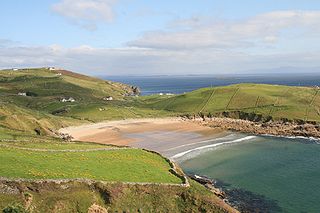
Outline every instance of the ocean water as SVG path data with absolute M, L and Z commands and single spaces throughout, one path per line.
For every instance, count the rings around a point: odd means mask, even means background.
M 142 91 L 142 95 L 148 95 L 162 93 L 168 93 L 179 94 L 201 88 L 205 87 L 216 86 L 221 86 L 240 83 L 258 83 L 277 84 L 295 86 L 311 86 L 318 85 L 320 81 L 320 74 L 292 74 L 288 75 L 280 74 L 278 75 L 272 74 L 270 75 L 245 75 L 223 76 L 204 75 L 194 76 L 102 76 L 103 79 L 126 83 L 127 84 L 134 85 L 140 87 Z
M 295 213 L 308 212 L 312 213 L 320 212 L 320 144 L 314 140 L 304 139 L 294 139 L 264 136 L 250 136 L 241 134 L 237 134 L 234 138 L 223 141 L 218 144 L 207 145 L 178 154 L 174 157 L 186 173 L 202 175 L 217 180 L 217 185 L 225 190 L 230 197 L 230 202 L 234 205 L 238 206 L 241 210 L 249 212 L 289 212 Z

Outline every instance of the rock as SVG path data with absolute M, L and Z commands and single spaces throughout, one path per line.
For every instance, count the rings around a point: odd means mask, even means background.
M 94 204 L 90 206 L 88 210 L 88 213 L 108 213 L 108 210 L 107 209 L 100 206 L 96 204 Z

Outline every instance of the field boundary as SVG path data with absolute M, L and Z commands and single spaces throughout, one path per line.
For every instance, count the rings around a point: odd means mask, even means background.
M 228 110 L 229 107 L 234 97 L 236 96 L 240 89 L 240 87 L 236 88 L 236 89 L 230 99 L 225 109 Z
M 84 178 L 64 179 L 36 179 L 18 178 L 14 178 L 0 177 L 0 182 L 17 182 L 22 183 L 20 182 L 39 183 L 54 183 L 58 184 L 65 183 L 73 182 L 84 183 L 89 184 L 89 185 L 97 183 L 108 184 L 114 184 L 119 183 L 131 185 L 146 185 L 165 186 L 172 186 L 187 187 L 185 188 L 190 187 L 189 183 L 185 184 L 185 183 L 180 184 L 170 183 L 165 183 L 145 182 L 133 182 L 113 181 L 107 181 L 88 179 Z
M 305 117 L 305 121 L 309 119 L 308 118 L 311 106 L 313 105 L 316 99 L 319 92 L 318 88 L 313 96 L 311 101 L 309 105 L 307 106 L 306 111 Z
M 84 149 L 67 149 L 63 150 L 55 149 L 47 149 L 33 148 L 23 147 L 15 146 L 4 144 L 0 144 L 0 147 L 10 148 L 23 150 L 27 151 L 44 152 L 83 152 L 100 151 L 104 151 L 121 150 L 132 149 L 136 149 L 138 148 L 122 147 L 124 148 L 119 147 L 119 148 L 114 147 L 106 148 L 102 148 Z
M 200 113 L 204 110 L 211 100 L 214 95 L 216 91 L 216 89 L 212 89 L 212 91 L 209 97 L 205 103 L 202 107 L 199 112 Z

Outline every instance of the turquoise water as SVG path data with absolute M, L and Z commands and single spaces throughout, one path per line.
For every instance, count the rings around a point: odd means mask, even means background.
M 256 206 L 250 208 L 259 208 L 273 212 L 320 212 L 320 145 L 314 141 L 303 139 L 291 139 L 272 137 L 266 137 L 258 136 L 238 143 L 233 143 L 215 147 L 212 149 L 191 152 L 177 159 L 181 166 L 186 172 L 205 176 L 223 181 L 222 185 L 225 190 L 230 189 L 230 194 L 236 198 L 232 201 L 238 205 L 244 205 L 243 202 L 256 204 Z M 237 138 L 243 138 L 247 135 L 238 134 Z M 255 211 L 250 209 L 249 212 Z

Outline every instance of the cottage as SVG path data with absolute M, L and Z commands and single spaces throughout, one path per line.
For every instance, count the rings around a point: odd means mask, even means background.
M 18 71 L 20 69 L 16 68 L 11 69 L 14 71 Z
M 25 92 L 19 92 L 18 95 L 21 96 L 27 96 L 27 93 Z
M 111 96 L 107 96 L 109 97 L 104 97 L 103 100 L 108 101 L 112 101 L 113 99 L 113 97 Z
M 75 102 L 75 99 L 71 97 L 69 98 L 63 98 L 59 101 L 64 102 Z
M 56 67 L 48 67 L 47 69 L 51 71 L 57 70 L 54 68 Z
M 54 75 L 56 76 L 62 76 L 62 73 L 58 73 L 56 74 Z

